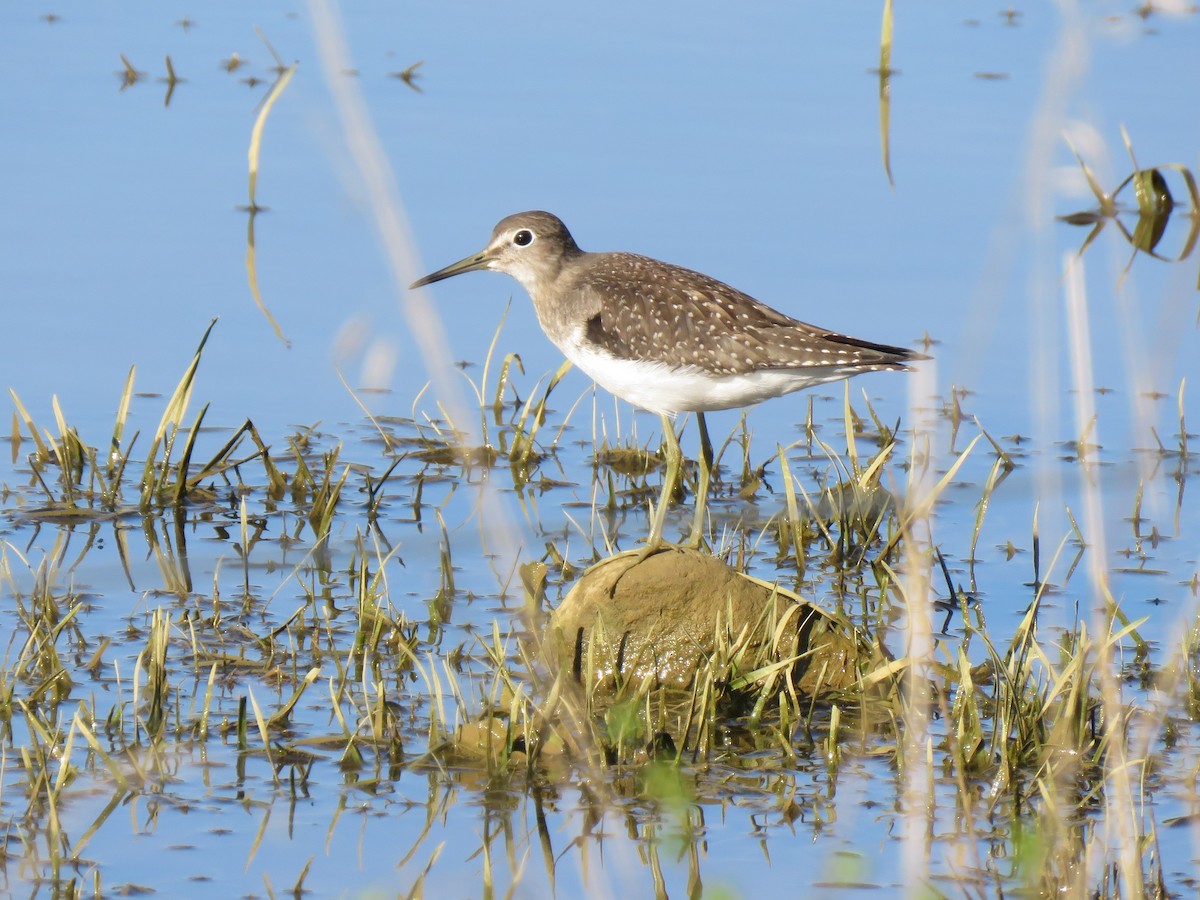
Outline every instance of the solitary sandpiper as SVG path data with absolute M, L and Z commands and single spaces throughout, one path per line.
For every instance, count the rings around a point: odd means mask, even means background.
M 818 384 L 872 371 L 908 369 L 907 362 L 928 358 L 910 350 L 849 337 L 793 319 L 706 275 L 647 257 L 621 252 L 592 253 L 581 250 L 562 221 L 548 212 L 533 211 L 507 216 L 496 225 L 487 246 L 480 252 L 423 277 L 410 286 L 416 288 L 469 271 L 488 269 L 507 273 L 522 284 L 532 298 L 541 329 L 574 365 L 611 393 L 662 417 L 667 469 L 645 550 L 653 553 L 661 544 L 667 506 L 680 474 L 682 456 L 669 415 L 681 412 L 695 412 L 703 448 L 690 544 L 700 545 L 713 454 L 703 412 L 747 406 Z

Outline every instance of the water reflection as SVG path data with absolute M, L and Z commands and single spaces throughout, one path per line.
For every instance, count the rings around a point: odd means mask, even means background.
M 1126 145 L 1136 169 L 1110 193 L 1104 191 L 1084 161 L 1076 153 L 1076 158 L 1099 205 L 1099 209 L 1060 216 L 1060 220 L 1072 225 L 1092 227 L 1079 250 L 1081 256 L 1109 224 L 1115 226 L 1135 251 L 1165 262 L 1180 262 L 1190 257 L 1200 236 L 1200 192 L 1190 168 L 1180 164 L 1167 164 L 1145 169 L 1139 168 L 1127 135 L 1125 135 Z M 1162 256 L 1157 250 L 1173 217 L 1187 229 L 1180 249 L 1174 255 Z M 1164 171 L 1174 171 L 1184 184 L 1190 206 L 1182 209 L 1178 207 L 1165 176 Z M 1135 195 L 1137 217 L 1132 231 L 1120 217 L 1130 214 L 1129 206 L 1121 206 L 1120 195 L 1128 187 Z M 1133 264 L 1132 257 L 1127 267 Z
M 922 874 L 947 893 L 1116 893 L 1114 871 L 1186 891 L 1196 799 L 1192 786 L 1199 649 L 1193 629 L 1196 512 L 1186 489 L 1195 461 L 1187 329 L 1170 322 L 1183 367 L 1153 383 L 1155 414 L 1126 425 L 1127 378 L 1103 355 L 1095 424 L 1030 427 L 1026 393 L 1061 399 L 1055 384 L 1021 382 L 1029 339 L 1019 311 L 1031 289 L 1022 231 L 995 322 L 1002 370 L 918 397 L 911 412 L 842 395 L 728 424 L 713 499 L 714 542 L 735 561 L 859 622 L 898 659 L 880 686 L 905 685 L 915 598 L 887 532 L 838 527 L 859 482 L 890 431 L 906 441 L 875 473 L 898 496 L 923 472 L 946 482 L 927 530 L 902 535 L 933 575 L 927 738 L 914 758 L 902 744 L 917 713 L 898 692 L 871 703 L 792 696 L 786 681 L 750 701 L 727 690 L 744 671 L 681 699 L 630 684 L 622 705 L 581 696 L 523 651 L 537 613 L 554 604 L 586 565 L 645 530 L 644 508 L 662 476 L 658 435 L 634 418 L 589 411 L 585 385 L 540 359 L 528 317 L 497 338 L 490 367 L 468 371 L 476 402 L 448 417 L 416 365 L 370 421 L 324 365 L 328 334 L 383 282 L 345 184 L 324 185 L 331 151 L 303 29 L 276 23 L 305 65 L 272 117 L 272 204 L 285 226 L 267 248 L 227 216 L 244 180 L 253 106 L 222 73 L 204 82 L 204 66 L 245 75 L 232 28 L 181 29 L 152 15 L 140 19 L 113 93 L 114 34 L 57 23 L 55 74 L 12 97 L 54 111 L 3 150 L 12 178 L 5 267 L 8 382 L 20 394 L 0 503 L 0 633 L 9 633 L 0 673 L 4 885 L 15 892 L 155 889 L 177 895 L 271 891 L 549 892 L 695 895 L 733 884 L 753 893 L 900 885 L 902 832 L 928 836 Z M 1046 17 L 1012 10 L 944 41 L 942 17 L 897 29 L 895 60 L 907 74 L 860 90 L 869 42 L 828 39 L 860 30 L 837 5 L 753 18 L 640 14 L 587 20 L 596 47 L 624 47 L 623 66 L 579 41 L 579 19 L 481 8 L 444 38 L 433 8 L 408 10 L 403 31 L 357 21 L 364 76 L 403 181 L 425 214 L 463 218 L 471 204 L 519 209 L 547 190 L 591 220 L 636 231 L 648 208 L 680 234 L 650 234 L 668 258 L 720 247 L 723 264 L 772 278 L 763 258 L 789 259 L 769 293 L 838 313 L 938 322 L 946 363 L 984 355 L 956 332 L 989 233 L 1033 103 L 1026 92 Z M 1190 171 L 1133 163 L 1133 174 L 1081 223 L 1096 233 L 1113 223 L 1137 255 L 1190 260 L 1196 231 Z M 1187 117 L 1160 115 L 1135 69 L 1159 86 L 1189 24 L 1158 18 L 1159 34 L 1134 36 L 1088 77 L 1107 116 L 1142 115 L 1180 159 L 1192 145 Z M 192 82 L 168 118 L 131 60 L 166 59 Z M 197 334 L 220 312 L 200 378 L 169 395 L 183 360 L 167 333 Z M 497 328 L 472 302 L 456 309 L 454 355 L 480 356 Z M 107 365 L 121 378 L 134 360 L 163 400 L 111 402 Z M 506 553 L 481 498 L 491 488 L 520 508 Z M 898 190 L 860 191 L 880 146 Z M 1110 777 L 1121 758 L 1146 786 L 1118 796 Z M 1092 487 L 1109 506 L 1099 528 L 1077 514 Z M 267 307 L 289 323 L 286 355 L 263 326 Z M 4 58 L 33 72 L 15 21 Z M 44 203 L 48 164 L 72 210 Z M 944 63 L 954 90 L 918 95 Z M 935 424 L 913 453 L 907 434 L 926 413 Z M 158 849 L 180 849 L 168 867 L 146 865 Z M 968 73 L 996 70 L 1013 77 L 984 86 Z M 213 398 L 212 411 L 188 412 L 191 395 Z M 471 733 L 489 752 L 464 754 Z M 1095 557 L 1104 579 L 1084 578 Z

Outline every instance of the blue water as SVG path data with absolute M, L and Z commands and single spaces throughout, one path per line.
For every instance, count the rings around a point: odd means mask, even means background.
M 1021 465 L 998 490 L 983 525 L 974 572 L 994 630 L 1015 622 L 1032 595 L 1031 528 L 1037 506 L 1044 568 L 1075 517 L 1111 575 L 1114 594 L 1167 651 L 1194 617 L 1198 511 L 1174 476 L 1177 459 L 1154 462 L 1140 449 L 1178 445 L 1180 380 L 1186 422 L 1199 423 L 1197 263 L 1139 259 L 1110 226 L 1083 258 L 1094 384 L 1101 467 L 1087 475 L 1058 443 L 1079 437 L 1063 272 L 1088 232 L 1052 218 L 1095 206 L 1062 134 L 1066 131 L 1107 190 L 1130 171 L 1119 129 L 1127 129 L 1140 165 L 1195 164 L 1200 122 L 1187 112 L 1199 33 L 1195 15 L 1137 17 L 1123 4 L 1032 6 L 1011 23 L 988 3 L 898 9 L 892 63 L 889 185 L 879 139 L 879 4 L 605 4 L 586 11 L 538 1 L 515 6 L 361 3 L 341 10 L 354 75 L 323 72 L 311 11 L 254 4 L 191 11 L 142 3 L 0 8 L 0 173 L 0 287 L 6 326 L 0 385 L 16 392 L 40 426 L 53 429 L 52 396 L 88 444 L 106 447 L 121 387 L 134 364 L 137 391 L 169 395 L 210 320 L 219 319 L 204 354 L 192 409 L 211 401 L 207 424 L 229 430 L 249 418 L 278 453 L 294 429 L 319 423 L 325 449 L 344 441 L 343 459 L 385 469 L 348 382 L 374 414 L 406 416 L 418 410 L 472 409 L 459 360 L 474 379 L 511 297 L 497 352 L 521 354 L 523 397 L 560 364 L 517 283 L 489 273 L 454 279 L 425 291 L 446 335 L 447 352 L 428 366 L 404 284 L 482 247 L 496 219 L 520 209 L 546 208 L 562 216 L 583 248 L 633 250 L 706 271 L 797 317 L 887 344 L 936 339 L 921 376 L 875 375 L 850 385 L 857 406 L 866 390 L 884 422 L 915 422 L 964 386 L 966 418 L 953 448 L 943 419 L 933 440 L 942 472 L 982 426 L 995 438 L 1023 435 Z M 412 859 L 398 869 L 442 787 L 406 771 L 386 798 L 339 787 L 333 763 L 317 766 L 314 791 L 289 812 L 262 762 L 251 763 L 247 801 L 228 747 L 213 746 L 214 771 L 180 759 L 176 783 L 113 814 L 82 854 L 100 866 L 106 887 L 140 882 L 172 895 L 284 890 L 313 855 L 309 886 L 323 896 L 409 888 L 442 840 L 427 886 L 464 895 L 481 892 L 479 793 L 462 787 Z M 704 883 L 745 894 L 825 881 L 836 850 L 862 852 L 861 878 L 893 890 L 903 878 L 890 818 L 863 811 L 855 798 L 890 799 L 885 771 L 842 772 L 836 821 L 787 825 L 760 796 L 706 804 Z M 561 493 L 523 507 L 499 472 L 481 485 L 429 484 L 424 502 L 442 502 L 462 592 L 478 598 L 455 606 L 455 628 L 490 628 L 515 561 L 538 555 L 550 531 L 582 555 L 587 544 L 563 517 Z M 373 192 L 358 172 L 327 77 L 350 80 L 384 149 L 415 253 L 392 273 L 373 216 Z M 158 604 L 165 577 L 133 527 L 129 585 L 108 527 L 71 576 L 95 596 L 94 621 L 113 632 Z M 390 489 L 384 520 L 405 564 L 393 563 L 394 605 L 419 621 L 438 584 L 438 526 L 404 526 L 412 484 Z M 626 822 L 613 813 L 584 873 L 578 853 L 565 854 L 558 890 L 643 895 L 652 890 L 641 843 L 625 838 Z M 247 288 L 247 144 L 273 63 L 253 26 L 298 70 L 265 125 L 255 229 L 259 286 L 289 343 L 278 341 Z M 980 485 L 992 462 L 982 442 L 937 514 L 934 533 L 964 582 Z M 278 582 L 305 551 L 261 547 L 251 576 L 276 626 L 298 606 L 299 588 Z M 751 413 L 757 462 L 798 438 L 808 402 L 792 396 Z M 208 591 L 215 575 L 239 583 L 240 562 L 216 528 L 188 535 L 194 591 Z M 601 397 L 581 401 L 570 437 L 590 438 L 593 426 L 653 440 L 657 424 Z M 547 889 L 528 796 L 513 812 L 527 897 Z M 36 564 L 58 534 L 0 520 L 0 536 Z M 1093 595 L 1082 569 L 1050 606 L 1048 624 L 1068 624 Z M 589 501 L 589 461 L 565 440 L 560 477 L 575 499 Z M 550 814 L 558 854 L 581 832 L 576 796 L 568 790 Z M 137 397 L 130 427 L 144 452 L 165 400 Z M 840 385 L 816 401 L 826 440 L 839 449 Z M 111 794 L 73 799 L 68 830 L 77 838 Z M 1194 871 L 1194 853 L 1177 832 L 1159 833 L 1176 869 Z M 1165 540 L 1140 542 L 1128 521 L 1140 483 L 1144 516 Z M 1085 479 L 1100 485 L 1099 533 L 1083 519 Z M 144 851 L 183 843 L 178 867 L 146 866 Z M 563 412 L 590 386 L 575 372 L 554 393 Z M 1165 254 L 1185 247 L 1188 219 L 1176 215 L 1163 242 Z M 670 893 L 684 892 L 687 863 L 664 858 Z M 334 558 L 344 563 L 355 540 L 354 521 L 335 535 Z M 23 485 L 29 477 L 3 453 L 0 485 Z M 10 587 L 0 586 L 0 628 L 14 629 Z M 121 53 L 148 77 L 121 90 Z M 184 81 L 164 106 L 166 54 Z M 419 62 L 416 92 L 388 74 Z M 479 528 L 481 502 L 505 525 L 497 534 Z M 0 818 L 14 816 L 17 790 L 6 779 Z M 738 415 L 712 416 L 713 436 L 731 433 Z M 782 510 L 779 494 L 759 497 L 762 518 Z M 251 63 L 230 74 L 219 63 L 234 52 Z M 761 840 L 741 803 L 771 824 Z M 271 818 L 259 852 L 249 850 L 264 815 Z M 272 522 L 271 539 L 297 525 L 284 516 Z M 1050 577 L 1062 585 L 1073 546 Z M 1022 551 L 1009 562 L 997 548 L 1010 541 Z M 214 453 L 228 430 L 203 437 Z

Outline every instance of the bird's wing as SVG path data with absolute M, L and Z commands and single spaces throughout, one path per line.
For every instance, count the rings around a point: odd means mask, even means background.
M 734 375 L 767 369 L 868 367 L 903 368 L 903 361 L 915 355 L 904 349 L 863 341 L 800 322 L 723 283 L 699 273 L 647 258 L 626 254 L 612 254 L 591 267 L 585 284 L 579 287 L 586 300 L 584 338 L 596 348 L 621 358 L 655 361 L 678 367 L 696 366 L 717 375 Z

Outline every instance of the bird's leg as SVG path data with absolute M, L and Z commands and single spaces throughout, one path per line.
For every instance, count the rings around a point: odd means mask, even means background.
M 695 502 L 695 510 L 692 528 L 688 543 L 689 548 L 698 549 L 703 543 L 706 508 L 713 464 L 713 450 L 703 412 L 697 412 L 695 416 L 697 422 L 701 446 L 701 455 L 699 461 L 699 474 Z
M 665 462 L 666 468 L 662 490 L 655 508 L 651 529 L 642 553 L 643 558 L 656 552 L 663 545 L 663 531 L 667 510 L 680 476 L 682 455 L 672 422 L 664 413 L 661 417 L 665 447 Z

